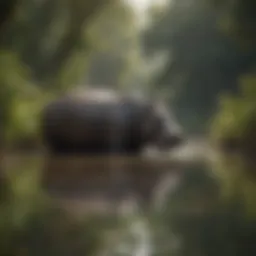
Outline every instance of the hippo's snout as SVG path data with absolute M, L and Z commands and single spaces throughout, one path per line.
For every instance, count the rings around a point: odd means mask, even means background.
M 169 134 L 166 136 L 164 136 L 158 141 L 158 145 L 160 149 L 165 150 L 170 150 L 177 147 L 182 145 L 185 141 L 185 135 L 182 133 L 179 133 L 175 134 Z
M 174 147 L 180 146 L 185 140 L 185 136 L 181 134 L 176 134 L 178 135 L 173 135 L 168 138 L 166 142 L 167 146 L 171 148 Z

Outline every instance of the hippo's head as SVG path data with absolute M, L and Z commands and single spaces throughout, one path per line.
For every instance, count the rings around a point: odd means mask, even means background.
M 181 145 L 185 141 L 185 137 L 182 129 L 172 112 L 163 104 L 163 103 L 159 102 L 151 107 L 151 113 L 148 120 L 144 125 L 145 129 L 149 135 L 149 144 L 153 145 L 162 150 L 169 150 Z

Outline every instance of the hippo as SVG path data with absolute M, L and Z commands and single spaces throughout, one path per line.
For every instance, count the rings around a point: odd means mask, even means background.
M 89 155 L 116 154 L 136 155 L 141 153 L 148 146 L 155 147 L 161 150 L 169 150 L 181 144 L 183 140 L 182 130 L 175 119 L 170 112 L 162 102 L 123 93 L 110 89 L 96 88 L 98 89 L 86 89 L 73 91 L 49 103 L 42 111 L 41 125 L 42 137 L 46 147 L 49 151 L 55 154 L 85 154 Z

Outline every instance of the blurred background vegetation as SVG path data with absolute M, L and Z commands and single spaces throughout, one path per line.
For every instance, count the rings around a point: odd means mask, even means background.
M 150 217 L 155 245 L 155 255 L 252 255 L 256 255 L 256 161 L 256 63 L 256 2 L 252 0 L 167 0 L 159 5 L 156 1 L 78 0 L 1 0 L 0 7 L 0 139 L 1 154 L 13 150 L 38 149 L 40 142 L 40 132 L 37 127 L 40 110 L 44 104 L 76 85 L 92 86 L 103 85 L 120 89 L 148 94 L 163 94 L 189 136 L 199 136 L 211 141 L 218 154 L 210 164 L 186 170 L 180 186 L 170 196 L 167 205 L 161 213 L 154 213 Z M 0 255 L 94 255 L 101 250 L 103 230 L 113 222 L 87 221 L 85 227 L 59 212 L 45 198 L 32 176 L 33 171 L 18 170 L 14 173 L 25 173 L 19 180 L 13 177 L 1 183 L 2 198 L 0 231 L 1 235 Z

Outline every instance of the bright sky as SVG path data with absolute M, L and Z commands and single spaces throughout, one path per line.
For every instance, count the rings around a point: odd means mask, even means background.
M 129 1 L 135 8 L 139 10 L 143 10 L 149 6 L 147 5 L 149 5 L 155 0 L 127 0 L 127 2 Z
M 142 11 L 143 12 L 146 8 L 152 4 L 157 4 L 155 3 L 159 4 L 163 3 L 167 0 L 126 0 L 126 2 L 130 3 L 132 5 L 140 12 Z
M 144 23 L 145 25 L 146 20 L 145 11 L 147 8 L 153 4 L 161 5 L 162 4 L 167 3 L 165 2 L 169 0 L 123 0 L 128 3 L 134 7 L 139 19 L 139 23 L 143 26 Z

